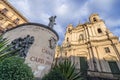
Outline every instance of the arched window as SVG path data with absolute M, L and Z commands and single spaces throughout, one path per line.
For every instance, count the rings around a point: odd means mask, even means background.
M 98 33 L 102 33 L 102 30 L 99 28 L 97 29 Z
M 84 38 L 83 34 L 80 34 L 79 37 L 79 41 L 83 40 Z

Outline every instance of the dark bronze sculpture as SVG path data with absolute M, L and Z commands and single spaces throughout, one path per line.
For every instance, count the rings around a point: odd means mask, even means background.
M 16 39 L 12 41 L 10 45 L 7 46 L 11 46 L 10 50 L 18 50 L 19 56 L 25 58 L 27 55 L 29 49 L 33 43 L 34 41 L 34 37 L 29 35 L 25 36 L 27 37 L 21 38 L 21 37 Z
M 55 21 L 56 17 L 57 16 L 51 16 L 49 19 L 49 23 L 48 25 L 52 30 L 55 24 L 56 25 Z

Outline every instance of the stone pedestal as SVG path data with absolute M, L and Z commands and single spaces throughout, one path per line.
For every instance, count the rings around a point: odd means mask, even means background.
M 37 77 L 41 77 L 49 71 L 53 62 L 54 55 L 55 51 L 56 44 L 58 40 L 58 36 L 56 32 L 48 27 L 44 25 L 40 24 L 32 23 L 26 23 L 28 24 L 24 24 L 17 26 L 17 27 L 7 31 L 7 32 L 4 33 L 4 38 L 8 38 L 8 39 L 10 43 L 16 39 L 20 38 L 24 39 L 27 35 L 34 37 L 34 41 L 32 45 L 29 48 L 26 54 L 25 60 L 25 64 L 26 63 L 31 67 L 33 72 L 36 78 Z M 23 45 L 22 43 L 21 45 Z

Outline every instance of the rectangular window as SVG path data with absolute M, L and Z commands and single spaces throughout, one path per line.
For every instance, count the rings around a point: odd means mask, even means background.
M 109 47 L 106 47 L 104 48 L 106 53 L 110 53 L 110 51 Z
M 67 42 L 69 42 L 69 38 L 67 36 Z
M 18 24 L 19 23 L 19 19 L 17 17 L 14 21 L 15 24 Z
M 116 62 L 114 61 L 108 61 L 108 63 L 110 67 L 112 73 L 115 74 L 120 74 L 120 71 Z
M 9 11 L 5 8 L 1 10 L 2 15 L 3 14 L 5 14 Z

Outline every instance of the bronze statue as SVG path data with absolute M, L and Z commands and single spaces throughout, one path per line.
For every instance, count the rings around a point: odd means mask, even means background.
M 55 24 L 56 25 L 55 21 L 56 17 L 57 16 L 51 16 L 49 19 L 49 20 L 50 21 L 48 25 L 52 30 Z
M 34 36 L 27 35 L 26 37 L 22 38 L 20 37 L 12 41 L 11 44 L 7 45 L 12 47 L 9 49 L 9 51 L 16 50 L 18 51 L 19 56 L 25 58 L 27 55 L 29 49 L 34 42 Z

